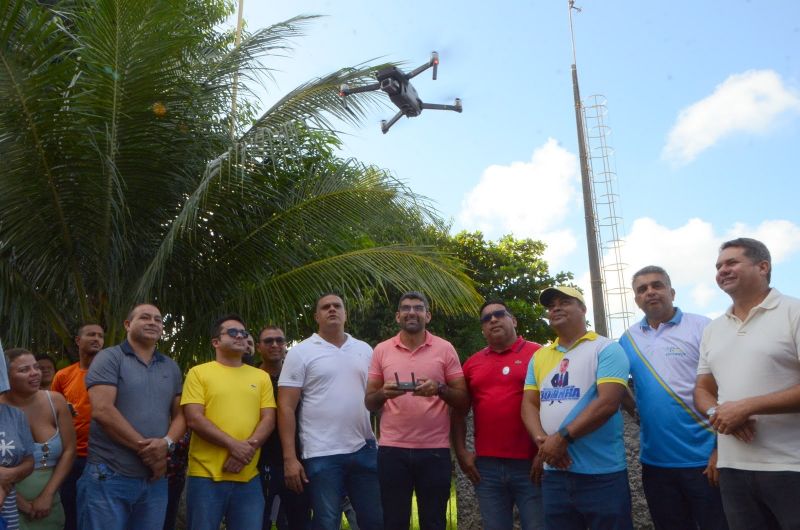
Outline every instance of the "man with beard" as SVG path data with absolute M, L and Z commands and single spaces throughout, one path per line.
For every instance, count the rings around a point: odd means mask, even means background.
M 168 498 L 167 481 L 164 477 L 167 465 L 167 456 L 186 429 L 180 402 L 182 375 L 176 362 L 156 349 L 163 332 L 163 322 L 160 310 L 152 304 L 138 304 L 130 311 L 124 323 L 128 335 L 121 344 L 102 350 L 93 362 L 86 376 L 86 383 L 92 407 L 92 418 L 86 467 L 78 483 L 78 517 L 80 530 L 123 530 L 128 528 L 157 529 L 164 524 Z
M 401 332 L 376 346 L 369 371 L 365 403 L 370 411 L 376 412 L 382 409 L 378 457 L 378 468 L 385 530 L 408 530 L 410 520 L 412 493 L 416 491 L 421 529 L 444 530 L 446 526 L 446 507 L 450 495 L 451 473 L 449 442 L 449 406 L 463 410 L 467 408 L 466 384 L 456 351 L 450 343 L 426 331 L 426 325 L 431 319 L 428 301 L 423 293 L 411 291 L 401 295 L 396 316 Z M 416 388 L 404 390 L 398 388 L 397 380 L 413 381 Z
M 89 429 L 91 420 L 91 406 L 88 392 L 85 385 L 85 378 L 90 366 L 96 355 L 104 346 L 104 329 L 99 324 L 84 324 L 78 330 L 75 339 L 79 361 L 57 372 L 53 380 L 51 390 L 62 394 L 66 399 L 72 415 L 76 434 L 76 456 L 70 473 L 61 485 L 60 494 L 65 516 L 65 530 L 77 530 L 76 486 L 85 466 L 88 448 Z

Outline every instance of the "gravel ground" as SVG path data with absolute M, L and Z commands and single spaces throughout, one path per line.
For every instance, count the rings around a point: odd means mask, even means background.
M 624 433 L 630 485 L 631 489 L 633 518 L 634 528 L 644 530 L 653 528 L 642 489 L 641 480 L 641 469 L 639 459 L 639 428 L 630 418 L 627 414 L 623 413 L 625 424 Z M 457 510 L 459 530 L 482 530 L 477 503 L 472 485 L 464 475 L 456 463 Z M 472 424 L 471 415 L 468 419 L 468 435 L 467 444 L 469 448 L 473 449 Z M 516 522 L 515 528 L 519 528 L 517 517 Z

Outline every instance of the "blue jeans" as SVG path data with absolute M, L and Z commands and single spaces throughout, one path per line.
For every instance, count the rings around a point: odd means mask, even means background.
M 653 522 L 657 530 L 727 530 L 719 489 L 710 485 L 707 478 L 703 475 L 704 467 L 681 468 L 663 468 L 642 463 L 642 476 L 643 488 Z
M 513 526 L 513 507 L 515 503 L 519 511 L 522 530 L 539 530 L 544 529 L 541 488 L 533 483 L 530 476 L 531 461 L 524 459 L 517 459 L 486 457 L 477 457 L 476 466 L 480 475 L 480 481 L 475 487 L 484 530 L 511 530 Z
M 186 481 L 187 503 L 187 530 L 218 530 L 224 518 L 228 530 L 253 530 L 261 527 L 264 508 L 264 498 L 260 480 L 257 475 L 247 482 L 223 481 L 215 481 L 210 478 L 189 476 Z
M 342 500 L 347 494 L 356 512 L 358 524 L 361 530 L 383 530 L 383 519 L 377 468 L 377 447 L 374 440 L 367 440 L 365 446 L 353 453 L 324 456 L 306 459 L 303 463 L 308 480 L 308 488 L 313 511 L 312 528 L 316 530 L 339 530 L 342 510 Z
M 412 493 L 416 490 L 420 529 L 425 530 L 445 530 L 447 504 L 450 496 L 451 476 L 451 461 L 449 448 L 415 449 L 381 446 L 378 450 L 378 466 L 385 530 L 408 530 L 410 522 L 412 499 Z
M 731 530 L 771 529 L 800 529 L 800 506 L 797 493 L 800 488 L 800 472 L 784 471 L 750 471 L 727 468 L 719 468 L 720 489 L 726 517 Z
M 581 474 L 563 471 L 544 471 L 542 485 L 545 527 L 563 530 L 632 530 L 631 502 L 627 471 L 604 474 Z
M 162 528 L 165 517 L 167 502 L 167 480 L 163 478 L 153 482 L 145 478 L 126 477 L 116 473 L 104 464 L 87 463 L 83 473 L 78 482 L 78 527 L 82 530 L 121 530 L 158 529 Z

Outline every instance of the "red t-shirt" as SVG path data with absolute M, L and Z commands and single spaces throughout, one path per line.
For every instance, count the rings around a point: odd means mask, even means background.
M 506 458 L 531 459 L 535 456 L 537 448 L 521 420 L 521 407 L 525 378 L 532 355 L 542 346 L 519 337 L 510 347 L 500 353 L 493 351 L 488 347 L 472 355 L 463 365 L 463 371 L 472 401 L 475 430 L 475 447 L 477 456 Z

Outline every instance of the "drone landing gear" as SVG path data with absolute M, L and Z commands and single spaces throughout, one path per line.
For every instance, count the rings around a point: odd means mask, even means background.
M 405 114 L 402 110 L 397 113 L 389 120 L 381 120 L 381 129 L 383 134 L 386 134 L 391 127 Z

